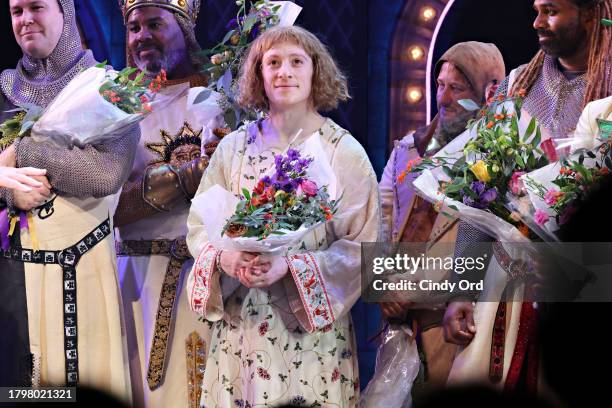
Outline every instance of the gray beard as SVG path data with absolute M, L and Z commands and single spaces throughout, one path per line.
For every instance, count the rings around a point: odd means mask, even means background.
M 163 68 L 169 75 L 184 58 L 187 53 L 182 50 L 171 50 L 168 52 L 163 54 L 162 58 L 156 61 L 152 62 L 146 63 L 135 58 L 134 59 L 137 66 L 140 70 L 146 73 L 147 77 L 154 77 L 158 75 Z
M 438 142 L 440 147 L 443 147 L 459 135 L 465 131 L 469 120 L 475 117 L 476 112 L 464 111 L 459 114 L 459 115 L 452 119 L 441 118 L 432 138 Z

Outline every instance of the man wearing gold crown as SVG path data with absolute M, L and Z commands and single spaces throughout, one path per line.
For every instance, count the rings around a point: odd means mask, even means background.
M 135 406 L 162 407 L 176 407 L 199 406 L 205 351 L 209 327 L 190 311 L 183 288 L 183 282 L 191 267 L 192 261 L 185 244 L 186 222 L 190 202 L 218 139 L 221 112 L 212 98 L 200 103 L 196 100 L 207 79 L 198 73 L 200 47 L 195 38 L 194 28 L 200 5 L 200 0 L 120 0 L 127 31 L 127 65 L 139 68 L 151 77 L 161 76 L 164 81 L 158 97 L 176 98 L 164 109 L 153 113 L 141 123 L 142 136 L 131 175 L 123 188 L 114 220 L 119 232 L 118 261 L 124 307 Z

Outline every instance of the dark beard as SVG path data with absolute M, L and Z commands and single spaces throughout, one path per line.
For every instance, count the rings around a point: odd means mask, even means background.
M 553 35 L 546 44 L 540 44 L 541 49 L 548 55 L 557 58 L 562 58 L 569 57 L 575 54 L 586 42 L 588 34 L 584 26 L 578 20 L 566 26 L 557 30 L 557 32 L 553 32 L 548 30 L 537 30 L 538 34 L 549 35 Z
M 440 118 L 440 120 L 433 137 L 442 148 L 456 137 L 465 131 L 469 120 L 475 117 L 476 112 L 472 112 L 463 110 L 462 112 L 458 114 L 455 118 L 451 119 Z

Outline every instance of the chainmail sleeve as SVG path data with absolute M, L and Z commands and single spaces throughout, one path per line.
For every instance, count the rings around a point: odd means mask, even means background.
M 0 210 L 3 210 L 5 208 L 13 208 L 13 193 L 11 189 L 5 188 L 0 188 Z M 15 107 L 9 102 L 5 98 L 2 92 L 0 92 L 0 123 L 9 118 L 11 114 L 5 111 L 10 110 Z M 0 152 L 4 149 L 0 148 Z
M 480 270 L 475 269 L 462 273 L 452 272 L 451 281 L 456 282 L 463 280 L 467 280 L 470 282 L 479 282 L 484 278 L 492 252 L 492 246 L 485 244 L 494 242 L 494 238 L 481 231 L 464 221 L 459 222 L 456 244 L 455 245 L 454 258 L 460 257 L 473 259 L 484 256 L 486 257 L 484 268 Z M 455 291 L 451 296 L 449 301 L 471 300 L 476 300 L 479 294 L 478 292 L 468 291 Z
M 507 96 L 507 95 L 509 91 L 509 79 L 511 79 L 507 76 L 499 85 L 494 95 L 494 98 L 496 98 L 500 95 L 502 95 Z
M 116 193 L 127 180 L 132 168 L 136 150 L 140 136 L 139 126 L 135 125 L 121 137 L 105 143 L 94 146 L 89 144 L 84 149 L 60 147 L 46 143 L 38 143 L 29 138 L 23 138 L 15 142 L 15 147 L 17 159 L 17 167 L 33 167 L 46 169 L 49 181 L 58 194 L 80 198 L 93 197 L 99 198 Z

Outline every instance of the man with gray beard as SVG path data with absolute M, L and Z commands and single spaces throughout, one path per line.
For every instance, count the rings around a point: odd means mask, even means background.
M 413 132 L 397 142 L 385 169 L 379 185 L 383 215 L 383 241 L 388 242 L 428 242 L 428 247 L 440 243 L 441 247 L 454 241 L 457 235 L 457 221 L 444 216 L 439 216 L 432 205 L 420 197 L 416 196 L 410 182 L 416 176 L 408 174 L 411 160 L 432 155 L 464 131 L 469 120 L 474 117 L 475 112 L 466 111 L 458 102 L 463 99 L 469 99 L 479 104 L 484 104 L 486 97 L 505 76 L 505 66 L 501 54 L 495 45 L 477 42 L 464 42 L 452 46 L 436 64 L 434 72 L 437 80 L 437 98 L 438 114 L 429 125 Z M 446 382 L 456 347 L 444 342 L 441 327 L 444 309 L 413 309 L 409 298 L 402 301 L 381 303 L 384 319 L 400 319 L 416 325 L 425 358 L 425 380 L 430 387 L 441 386 Z
M 220 113 L 214 95 L 203 103 L 194 103 L 208 80 L 198 72 L 203 63 L 197 54 L 200 50 L 194 31 L 200 4 L 199 0 L 180 1 L 172 0 L 121 0 L 120 4 L 125 20 L 127 32 L 128 66 L 137 67 L 151 77 L 159 76 L 163 81 L 157 97 L 175 99 L 168 105 L 154 112 L 141 123 L 142 136 L 128 182 L 124 185 L 114 220 L 120 236 L 117 248 L 119 270 L 130 357 L 130 369 L 135 407 L 185 407 L 198 405 L 210 327 L 189 309 L 183 283 L 193 263 L 185 243 L 189 205 L 222 131 Z

